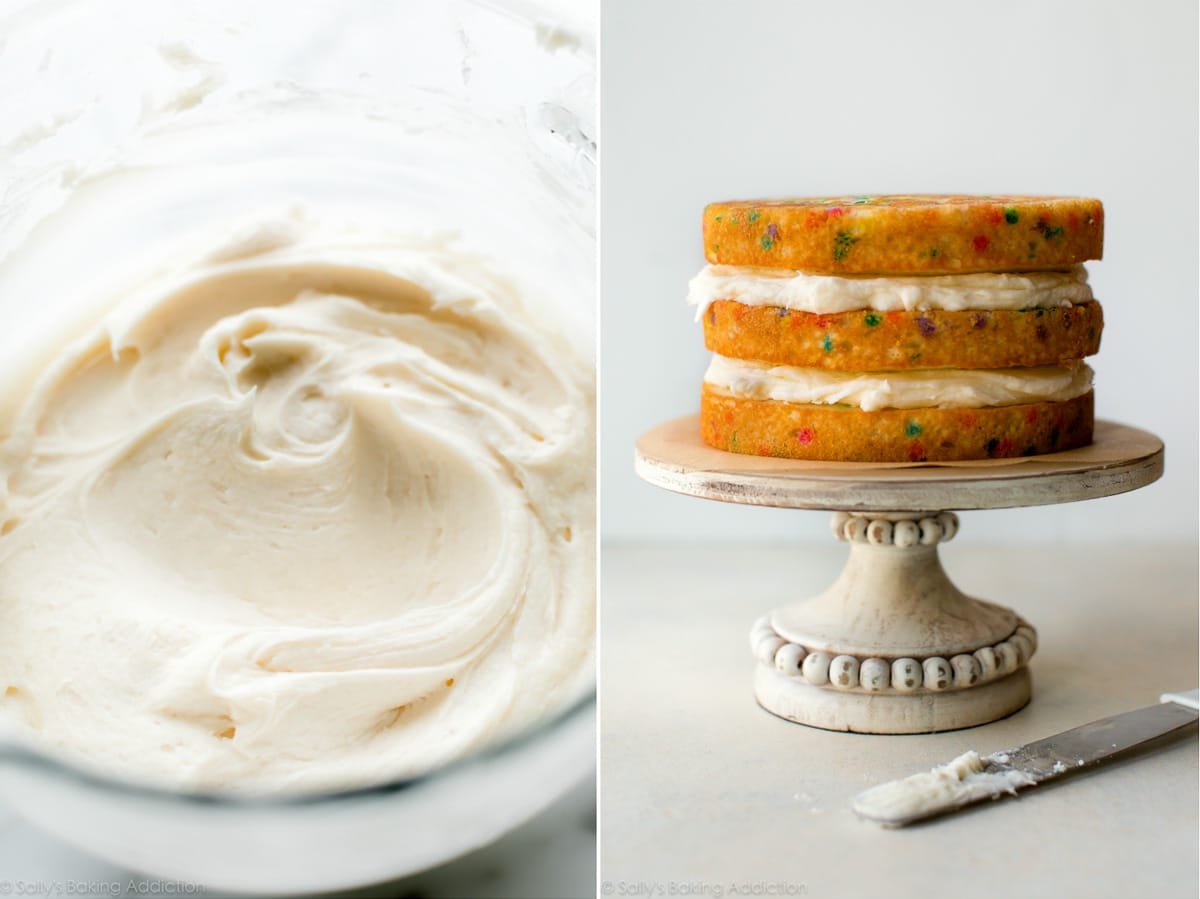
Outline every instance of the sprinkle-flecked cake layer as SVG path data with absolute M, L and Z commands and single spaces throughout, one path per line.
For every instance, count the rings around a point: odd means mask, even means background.
M 1084 446 L 1091 442 L 1093 427 L 1093 392 L 1065 401 L 976 408 L 948 408 L 887 409 L 867 412 L 855 407 L 816 405 L 737 397 L 704 384 L 701 403 L 701 434 L 706 443 L 719 449 L 746 454 L 826 461 L 893 462 L 952 461 L 1037 455 Z
M 841 371 L 873 371 L 903 369 L 970 368 L 988 369 L 1050 365 L 1081 359 L 1098 351 L 1103 322 L 1100 304 L 1094 301 L 1072 306 L 1007 310 L 937 310 L 876 312 L 868 309 L 824 315 L 770 306 L 752 306 L 729 300 L 711 302 L 703 316 L 706 347 L 721 356 L 804 367 Z
M 1063 269 L 1102 256 L 1104 210 L 1099 199 L 1027 196 L 890 195 L 715 202 L 706 207 L 703 217 L 705 256 L 711 264 L 789 269 L 826 274 L 950 274 L 966 272 L 1008 272 Z

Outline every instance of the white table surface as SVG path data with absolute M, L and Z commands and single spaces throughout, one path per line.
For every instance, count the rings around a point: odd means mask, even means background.
M 1030 706 L 1006 719 L 982 727 L 934 735 L 880 736 L 825 732 L 786 722 L 757 707 L 752 694 L 748 630 L 755 617 L 774 606 L 819 592 L 839 572 L 847 549 L 831 540 L 827 546 L 605 545 L 603 552 L 601 694 L 601 879 L 604 896 L 716 896 L 907 897 L 1161 897 L 1197 896 L 1197 742 L 1192 735 L 1155 752 L 1071 776 L 1008 799 L 908 829 L 887 831 L 857 819 L 849 809 L 852 796 L 872 785 L 934 766 L 970 749 L 988 752 L 1013 747 L 1095 719 L 1153 703 L 1163 691 L 1197 686 L 1197 549 L 1196 545 L 979 547 L 970 545 L 972 518 L 990 513 L 966 513 L 959 537 L 940 552 L 948 573 L 965 592 L 1014 606 L 1039 630 L 1039 648 L 1031 663 L 1035 692 Z
M 587 899 L 595 894 L 595 780 L 590 778 L 540 816 L 494 843 L 447 865 L 399 881 L 337 894 L 345 898 L 402 897 L 406 899 Z M 148 892 L 161 882 L 96 860 L 39 832 L 0 804 L 0 897 L 18 895 L 100 897 L 171 894 Z M 209 890 L 203 893 L 177 893 L 219 899 L 232 895 Z

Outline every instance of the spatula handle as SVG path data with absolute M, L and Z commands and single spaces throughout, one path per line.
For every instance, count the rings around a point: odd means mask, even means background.
M 1185 692 L 1165 693 L 1160 696 L 1160 703 L 1173 702 L 1194 710 L 1200 711 L 1200 689 L 1195 689 Z

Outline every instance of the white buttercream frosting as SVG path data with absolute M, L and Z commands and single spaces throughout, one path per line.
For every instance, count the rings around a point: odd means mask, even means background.
M 885 409 L 980 407 L 1066 400 L 1083 395 L 1091 389 L 1093 372 L 1086 364 L 991 370 L 923 370 L 853 373 L 775 365 L 714 355 L 704 379 L 707 384 L 736 396 L 808 404 L 846 404 L 870 411 Z
M 1035 779 L 1022 771 L 990 764 L 1000 760 L 993 756 L 982 758 L 974 751 L 968 751 L 945 765 L 873 788 L 854 798 L 853 809 L 861 816 L 888 825 L 897 825 L 984 799 L 997 797 L 1003 794 L 1015 794 L 1018 788 L 1035 784 Z
M 774 306 L 819 314 L 831 314 L 866 309 L 884 312 L 903 310 L 1012 310 L 1037 307 L 1068 306 L 1094 299 L 1083 265 L 1066 272 L 982 273 L 935 276 L 827 276 L 787 270 L 708 265 L 689 282 L 688 302 L 698 307 L 697 318 L 714 301 L 724 299 L 757 306 Z
M 559 710 L 591 688 L 594 620 L 594 431 L 591 367 L 528 314 L 512 282 L 452 243 L 425 238 L 362 245 L 276 228 L 259 231 L 130 295 L 89 332 L 63 347 L 38 377 L 12 420 L 0 424 L 0 706 L 43 741 L 108 772 L 176 787 L 306 789 L 352 786 L 420 773 Z

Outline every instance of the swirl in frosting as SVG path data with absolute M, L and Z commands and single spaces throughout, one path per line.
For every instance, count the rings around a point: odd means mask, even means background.
M 336 246 L 269 229 L 127 297 L 91 331 L 58 353 L 0 434 L 0 688 L 6 706 L 42 739 L 108 772 L 176 787 L 310 790 L 361 785 L 423 772 L 553 713 L 590 689 L 594 622 L 594 428 L 591 366 L 526 312 L 515 288 L 484 261 L 438 240 Z

